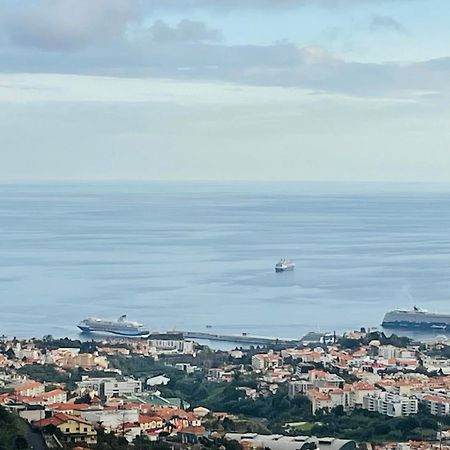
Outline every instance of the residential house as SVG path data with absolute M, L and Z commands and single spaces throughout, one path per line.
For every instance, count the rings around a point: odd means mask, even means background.
M 64 440 L 68 443 L 76 443 L 97 444 L 97 433 L 91 423 L 78 416 L 73 416 L 62 413 L 57 413 L 50 417 L 33 422 L 33 426 L 53 434 L 57 429 Z

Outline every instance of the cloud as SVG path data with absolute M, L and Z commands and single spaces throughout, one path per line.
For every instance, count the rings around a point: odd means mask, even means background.
M 208 27 L 205 23 L 198 21 L 194 21 L 185 19 L 181 21 L 176 25 L 172 27 L 161 20 L 156 20 L 149 29 L 149 31 L 152 41 L 160 44 L 175 43 L 179 42 L 184 43 L 208 42 L 219 41 L 221 38 L 221 34 L 219 30 Z
M 279 42 L 269 45 L 228 45 L 220 40 L 220 32 L 203 22 L 185 19 L 174 25 L 161 20 L 148 21 L 148 10 L 143 11 L 138 7 L 150 5 L 132 0 L 36 0 L 9 16 L 6 21 L 10 37 L 21 47 L 0 46 L 0 72 L 49 73 L 94 75 L 124 78 L 165 78 L 188 81 L 199 80 L 238 83 L 242 85 L 306 88 L 319 92 L 343 93 L 355 96 L 400 96 L 411 92 L 432 93 L 450 91 L 448 59 L 405 65 L 391 63 L 381 64 L 359 63 L 342 59 L 319 46 L 300 46 L 287 42 Z M 238 8 L 240 2 L 232 0 L 214 2 L 205 0 L 165 0 L 167 6 L 229 5 Z M 372 16 L 373 27 L 399 30 L 401 26 L 391 16 Z M 280 0 L 279 7 L 304 4 L 306 0 Z M 258 4 L 272 7 L 265 0 L 248 0 L 252 6 Z M 63 58 L 53 50 L 71 51 L 70 57 Z M 126 33 L 135 23 L 138 33 Z M 337 4 L 347 4 L 352 0 L 337 0 Z M 152 0 L 151 5 L 157 5 L 159 0 Z
M 392 0 L 152 0 L 146 5 L 154 9 L 167 10 L 167 9 L 186 10 L 193 10 L 206 9 L 215 11 L 232 10 L 268 9 L 273 10 L 294 9 L 309 5 L 336 8 L 354 5 L 358 5 L 362 3 L 373 4 L 385 2 L 386 3 L 392 2 Z
M 165 81 L 50 75 L 4 76 L 0 77 L 0 85 L 10 84 L 11 94 L 20 86 L 16 96 L 22 96 L 22 88 L 28 87 L 26 96 L 31 96 L 29 103 L 3 102 L 0 109 L 0 129 L 3 147 L 12 150 L 0 152 L 0 174 L 3 179 L 181 179 L 338 180 L 376 180 L 395 181 L 416 180 L 449 181 L 450 165 L 449 151 L 450 131 L 444 126 L 450 115 L 446 105 L 440 110 L 427 105 L 387 99 L 359 99 L 330 95 L 310 95 L 299 89 L 252 87 L 217 83 Z M 32 92 L 50 86 L 49 98 L 38 101 Z
M 26 2 L 20 9 L 10 13 L 5 25 L 11 41 L 18 46 L 49 50 L 75 50 L 86 47 L 93 43 L 122 36 L 128 24 L 137 15 L 137 3 L 133 0 L 41 0 L 34 3 Z
M 96 47 L 71 54 L 71 58 L 55 58 L 52 53 L 23 50 L 10 53 L 0 51 L 0 72 L 28 72 L 98 75 L 123 78 L 163 78 L 184 81 L 204 80 L 236 83 L 249 86 L 268 86 L 306 88 L 319 92 L 340 93 L 364 97 L 399 96 L 450 92 L 450 58 L 405 64 L 388 63 L 380 64 L 346 61 L 317 46 L 299 47 L 293 44 L 283 43 L 268 45 L 227 45 L 220 43 L 186 42 L 164 40 L 164 44 L 146 38 L 132 42 L 122 41 L 116 45 L 102 48 L 101 58 Z
M 393 31 L 404 34 L 406 33 L 406 28 L 399 22 L 390 16 L 384 15 L 377 15 L 372 15 L 370 26 L 371 31 L 377 32 L 378 31 Z

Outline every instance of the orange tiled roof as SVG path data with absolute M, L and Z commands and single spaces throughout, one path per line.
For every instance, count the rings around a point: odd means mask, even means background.
M 361 381 L 354 384 L 354 389 L 361 390 L 374 390 L 375 388 L 375 386 L 371 384 L 364 382 Z
M 325 393 L 319 391 L 315 389 L 309 389 L 307 393 L 308 395 L 316 400 L 323 400 L 323 401 L 331 399 L 329 395 Z
M 33 381 L 31 382 L 25 383 L 15 387 L 14 390 L 16 392 L 20 392 L 25 390 L 32 389 L 36 388 L 43 387 L 42 383 L 36 382 L 37 381 Z
M 84 411 L 89 409 L 90 405 L 83 403 L 78 404 L 62 403 L 51 404 L 51 408 L 55 410 L 62 411 Z
M 139 423 L 144 424 L 144 423 L 157 422 L 161 422 L 162 420 L 162 418 L 157 416 L 152 416 L 140 415 L 139 418 Z
M 432 402 L 441 403 L 450 403 L 450 399 L 436 395 L 432 395 L 430 394 L 428 395 L 424 395 L 423 398 L 425 400 L 434 401 Z
M 46 392 L 45 392 L 34 397 L 35 400 L 47 400 L 52 397 L 58 395 L 62 395 L 66 393 L 67 392 L 61 389 L 54 389 L 54 390 Z
M 48 418 L 43 419 L 33 422 L 34 425 L 38 427 L 44 427 L 50 425 L 58 426 L 69 421 L 74 421 L 78 423 L 91 426 L 91 423 L 79 417 L 63 413 L 56 413 L 56 414 Z

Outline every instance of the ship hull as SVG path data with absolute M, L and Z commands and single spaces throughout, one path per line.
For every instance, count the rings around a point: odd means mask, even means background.
M 434 330 L 432 329 L 441 330 L 445 330 L 450 329 L 450 323 L 417 322 L 403 321 L 398 321 L 388 322 L 382 321 L 382 327 L 387 328 L 404 328 L 413 329 Z
M 276 266 L 275 271 L 278 272 L 293 271 L 294 270 L 294 266 L 289 266 L 291 267 L 277 267 Z
M 149 331 L 127 331 L 104 329 L 94 329 L 90 327 L 82 326 L 78 325 L 78 328 L 84 333 L 110 334 L 112 335 L 126 337 L 144 337 L 149 335 Z
M 412 329 L 435 330 L 450 330 L 450 315 L 446 314 L 436 314 L 418 310 L 416 311 L 406 311 L 397 310 L 396 311 L 387 312 L 381 325 L 386 328 L 403 328 Z

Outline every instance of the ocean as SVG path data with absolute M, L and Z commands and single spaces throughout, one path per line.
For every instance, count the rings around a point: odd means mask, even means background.
M 213 183 L 124 182 L 82 182 L 70 183 L 0 184 L 0 333 L 10 337 L 79 336 L 76 323 L 89 316 L 116 318 L 122 314 L 142 322 L 154 331 L 184 330 L 299 338 L 309 331 L 342 331 L 364 327 L 379 327 L 385 312 L 393 308 L 417 306 L 440 312 L 450 312 L 450 185 L 310 183 Z M 280 257 L 292 258 L 296 263 L 295 272 L 275 273 L 274 266 Z

